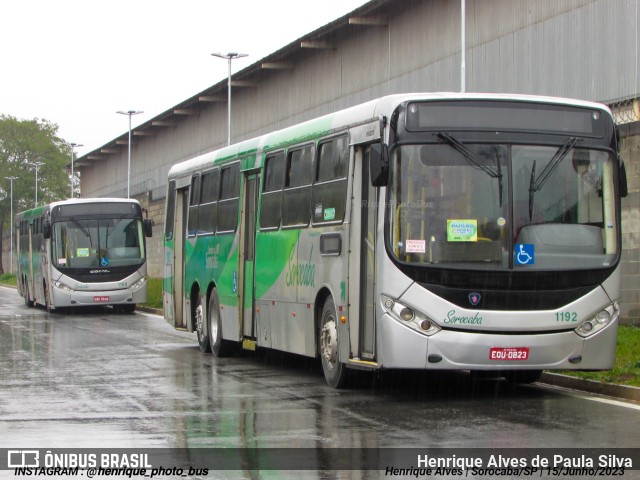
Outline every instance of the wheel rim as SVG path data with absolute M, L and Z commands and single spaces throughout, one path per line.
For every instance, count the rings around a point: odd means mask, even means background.
M 332 315 L 328 315 L 325 321 L 322 329 L 321 354 L 323 359 L 331 371 L 335 366 L 337 359 L 337 351 L 338 347 L 337 342 L 337 331 L 335 317 Z
M 198 335 L 201 337 L 203 336 L 204 327 L 203 308 L 201 304 L 196 308 L 195 312 L 196 330 Z

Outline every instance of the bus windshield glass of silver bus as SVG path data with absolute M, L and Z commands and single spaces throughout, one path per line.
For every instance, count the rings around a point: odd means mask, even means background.
M 556 152 L 537 178 L 536 177 L 536 162 L 534 161 L 533 167 L 531 173 L 529 192 L 529 219 L 531 222 L 533 215 L 533 203 L 534 193 L 542 189 L 544 185 L 554 171 L 562 161 L 573 148 L 579 139 L 575 137 L 570 137 Z
M 490 177 L 498 179 L 499 185 L 499 204 L 501 208 L 503 204 L 503 198 L 502 194 L 503 190 L 503 177 L 498 150 L 495 151 L 496 166 L 494 167 L 485 162 L 482 158 L 464 144 L 454 137 L 449 134 L 443 133 L 439 133 L 437 136 L 439 140 L 449 145 L 457 151 L 462 154 L 465 159 L 471 166 L 487 173 Z M 423 161 L 424 163 L 424 155 L 422 155 Z
M 114 232 L 116 227 L 124 218 L 124 216 L 120 216 L 118 217 L 113 219 L 113 222 L 112 226 L 110 221 L 107 227 L 106 233 L 105 237 L 105 241 L 106 243 L 105 247 L 108 248 L 110 247 L 109 243 L 109 239 L 110 235 Z
M 83 225 L 82 226 L 75 217 L 70 217 L 70 219 L 73 223 L 85 236 L 89 238 L 90 244 L 91 245 L 92 245 L 92 241 L 90 233 L 87 231 Z

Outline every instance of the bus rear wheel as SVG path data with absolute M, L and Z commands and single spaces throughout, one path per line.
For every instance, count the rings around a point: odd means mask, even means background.
M 319 343 L 322 368 L 326 382 L 331 388 L 342 388 L 346 383 L 348 371 L 344 363 L 339 362 L 339 346 L 337 317 L 334 302 L 330 296 L 324 302 L 320 324 L 319 333 Z
M 230 355 L 233 350 L 233 344 L 229 341 L 223 339 L 222 324 L 219 305 L 219 298 L 216 290 L 214 287 L 210 295 L 206 314 L 208 325 L 210 348 L 213 355 L 217 358 L 222 358 Z
M 202 296 L 198 295 L 197 305 L 194 314 L 195 328 L 199 346 L 201 351 L 204 353 L 209 353 L 211 350 L 210 340 L 208 335 L 204 332 L 205 322 L 206 321 L 203 302 Z

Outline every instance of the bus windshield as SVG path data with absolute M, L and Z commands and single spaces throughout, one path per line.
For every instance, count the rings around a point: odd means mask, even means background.
M 94 219 L 78 218 L 71 216 L 62 221 L 53 223 L 52 244 L 52 263 L 57 269 L 74 268 L 103 268 L 138 265 L 144 261 L 143 225 L 141 219 L 124 218 Z
M 463 143 L 452 135 L 438 134 L 439 144 L 398 146 L 393 152 L 391 164 L 391 178 L 389 236 L 391 253 L 402 263 L 477 269 L 580 269 L 606 268 L 614 264 L 617 257 L 617 220 L 615 216 L 614 157 L 610 152 L 581 148 L 577 138 L 568 137 L 564 144 L 554 146 Z

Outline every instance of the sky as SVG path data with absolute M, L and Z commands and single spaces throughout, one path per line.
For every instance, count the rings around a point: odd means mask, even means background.
M 228 66 L 226 60 L 212 57 L 211 53 L 239 52 L 249 54 L 246 58 L 232 61 L 233 73 L 241 70 L 310 32 L 364 5 L 368 0 L 99 0 L 7 0 L 0 3 L 0 113 L 22 119 L 45 119 L 58 125 L 60 137 L 68 143 L 83 144 L 75 150 L 78 157 L 98 148 L 128 131 L 128 118 L 116 111 L 138 110 L 145 112 L 132 117 L 133 127 L 145 122 L 184 100 L 227 78 Z

